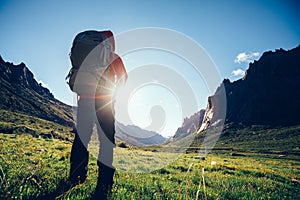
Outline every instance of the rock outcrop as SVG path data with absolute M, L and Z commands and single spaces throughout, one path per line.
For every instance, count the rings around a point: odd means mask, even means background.
M 63 125 L 69 126 L 73 126 L 72 110 L 71 106 L 65 104 L 54 98 L 53 94 L 46 88 L 44 87 L 36 81 L 32 72 L 28 69 L 24 63 L 17 65 L 4 61 L 0 55 L 0 109 L 21 113 L 37 117 Z
M 202 123 L 205 111 L 206 110 L 200 110 L 192 115 L 192 116 L 185 118 L 183 122 L 181 127 L 179 127 L 173 137 L 173 139 L 177 139 L 182 138 L 196 131 L 200 125 Z
M 226 102 L 222 101 L 222 87 L 219 87 L 214 95 L 208 98 L 208 104 L 205 112 L 205 116 L 203 122 L 200 127 L 200 131 L 206 129 L 216 122 L 218 118 L 211 117 L 216 116 L 226 108 L 226 114 L 225 123 L 240 123 L 246 125 L 259 125 L 286 126 L 300 124 L 300 45 L 298 47 L 288 51 L 281 49 L 274 51 L 265 52 L 258 61 L 249 64 L 249 67 L 244 77 L 234 82 L 225 79 L 221 85 L 225 88 Z

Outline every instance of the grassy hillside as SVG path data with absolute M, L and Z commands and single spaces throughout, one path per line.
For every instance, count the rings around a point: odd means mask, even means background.
M 41 118 L 50 121 L 66 126 L 73 127 L 72 107 L 63 103 L 58 100 L 54 98 L 53 94 L 48 89 L 44 87 L 36 81 L 33 74 L 27 67 L 24 63 L 17 65 L 4 61 L 0 55 L 0 103 L 0 110 L 7 110 Z
M 7 111 L 8 110 L 0 110 L 0 133 L 13 134 L 11 133 L 18 134 L 28 134 L 34 137 L 39 138 L 49 138 L 47 139 L 55 138 L 70 141 L 72 140 L 73 136 L 71 132 L 71 128 L 53 122 L 38 118 L 19 113 Z
M 273 126 L 267 126 L 259 125 L 245 126 L 238 124 L 227 124 L 223 130 L 217 143 L 216 144 L 215 149 L 230 149 L 231 151 L 235 151 L 265 153 L 285 154 L 289 154 L 300 155 L 300 125 L 294 126 L 286 126 L 288 127 L 280 126 L 275 127 Z M 197 148 L 200 146 L 207 132 L 205 131 L 194 135 L 195 139 L 192 145 Z
M 150 173 L 133 173 L 117 170 L 111 199 L 218 199 L 300 199 L 300 161 L 299 156 L 290 154 L 283 156 L 261 152 L 243 152 L 245 156 L 232 156 L 230 150 L 223 149 L 210 153 L 205 161 L 199 158 L 197 153 L 185 153 L 169 165 Z M 0 135 L 0 199 L 33 199 L 49 197 L 49 194 L 55 190 L 60 181 L 66 180 L 68 173 L 71 142 L 66 140 L 60 140 L 52 138 L 35 137 L 31 134 L 21 134 L 21 132 L 3 133 L 2 129 Z M 89 165 L 89 176 L 86 182 L 67 191 L 61 191 L 57 195 L 57 199 L 88 199 L 96 186 L 97 170 L 96 159 L 92 155 Z M 53 129 L 59 132 L 60 126 L 46 121 L 33 118 L 15 115 L 18 125 L 24 124 L 29 128 L 44 131 Z M 117 147 L 115 151 L 135 151 L 137 156 L 142 157 L 150 152 L 160 154 L 150 147 L 141 149 L 135 148 L 122 148 Z M 161 163 L 159 154 L 151 158 Z M 1 122 L 12 125 L 12 121 Z M 60 130 L 62 132 L 67 130 Z

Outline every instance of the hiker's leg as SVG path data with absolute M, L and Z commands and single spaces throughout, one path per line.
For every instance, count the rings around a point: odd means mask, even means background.
M 77 118 L 77 129 L 75 134 L 75 138 L 72 146 L 70 162 L 70 176 L 69 178 L 71 182 L 76 183 L 80 183 L 84 182 L 87 176 L 89 154 L 87 150 L 87 147 L 92 133 L 95 120 L 95 111 L 90 108 L 94 108 L 89 104 L 94 102 L 89 99 L 80 99 L 78 103 Z
M 111 190 L 113 183 L 113 178 L 115 170 L 112 164 L 113 162 L 113 150 L 115 146 L 115 123 L 113 109 L 111 104 L 103 102 L 100 104 L 98 101 L 99 105 L 98 106 L 102 105 L 106 105 L 106 107 L 100 107 L 103 108 L 97 111 L 98 127 L 98 137 L 100 142 L 100 146 L 98 160 L 98 180 L 94 196 L 101 199 L 106 199 Z
M 112 166 L 113 160 L 113 151 L 115 147 L 115 128 L 114 119 L 113 119 L 109 116 L 103 116 L 104 119 L 101 119 L 100 122 L 101 130 L 102 130 L 98 135 L 100 146 L 98 157 L 98 161 L 107 166 L 113 168 L 113 164 Z
M 108 166 L 109 167 L 113 168 L 112 164 L 113 160 L 113 150 L 115 146 L 115 123 L 113 106 L 111 102 L 103 101 L 99 101 L 95 104 L 97 108 L 102 108 L 97 110 L 97 122 L 98 136 L 100 144 L 99 154 L 98 157 L 98 161 Z
M 77 120 L 77 131 L 84 146 L 87 148 L 92 134 L 93 132 L 94 124 L 95 126 L 96 115 L 94 103 L 95 102 L 93 98 L 83 98 L 78 101 Z
M 73 183 L 75 184 L 82 183 L 84 182 L 87 176 L 87 171 L 88 159 L 89 155 L 87 150 L 83 144 L 82 143 L 77 133 L 75 136 L 71 151 L 70 164 L 70 169 L 69 180 Z

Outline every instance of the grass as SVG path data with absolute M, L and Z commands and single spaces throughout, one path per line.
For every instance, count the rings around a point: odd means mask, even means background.
M 63 140 L 72 141 L 73 135 L 71 132 L 71 128 L 49 121 L 35 117 L 30 116 L 23 114 L 4 110 L 0 110 L 0 132 L 3 133 L 9 134 L 13 133 L 18 134 L 29 134 L 35 137 L 39 137 L 56 138 Z
M 199 157 L 199 141 L 203 135 L 198 134 L 194 143 L 187 150 L 180 153 L 163 149 L 159 146 L 143 147 L 139 148 L 118 143 L 115 152 L 114 165 L 118 168 L 113 181 L 115 182 L 110 199 L 163 199 L 198 199 L 211 200 L 218 199 L 222 200 L 233 199 L 300 199 L 300 185 L 299 126 L 274 128 L 257 126 L 240 128 L 234 126 L 225 130 L 215 149 L 204 160 Z M 66 181 L 68 176 L 70 153 L 73 137 L 69 128 L 45 120 L 16 113 L 0 110 L 0 199 L 36 199 L 44 197 L 55 191 L 60 183 Z M 97 180 L 97 140 L 94 135 L 89 149 L 91 153 L 89 165 L 89 175 L 86 182 L 60 194 L 56 199 L 89 199 L 96 186 Z M 42 137 L 43 133 L 52 133 L 55 137 Z M 241 156 L 232 156 L 231 152 L 239 152 Z M 276 146 L 274 141 L 279 141 Z M 260 143 L 254 142 L 260 139 Z
M 216 144 L 215 149 L 228 150 L 235 150 L 245 152 L 257 152 L 266 153 L 285 154 L 289 154 L 300 155 L 300 126 L 281 127 L 259 126 L 258 125 L 246 126 L 234 124 L 228 124 L 223 130 L 221 136 Z M 191 146 L 198 148 L 201 144 L 205 135 L 205 132 L 194 135 L 195 139 Z
M 300 162 L 298 157 L 289 156 L 283 157 L 278 157 L 278 155 L 270 155 L 250 153 L 243 157 L 234 157 L 225 152 L 221 154 L 209 154 L 206 160 L 199 160 L 196 153 L 184 154 L 170 164 L 158 170 L 148 173 L 134 173 L 118 170 L 115 176 L 115 182 L 111 199 L 205 199 L 205 194 L 207 199 L 299 199 L 300 189 L 299 185 L 300 175 Z M 1 182 L 0 189 L 0 198 L 23 199 L 34 199 L 55 190 L 60 181 L 66 179 L 68 174 L 69 162 L 71 143 L 67 141 L 52 139 L 35 138 L 30 135 L 10 134 L 0 134 L 1 143 L 0 146 L 0 160 L 1 164 L 0 173 L 0 178 Z M 95 157 L 91 157 L 89 168 L 89 176 L 86 182 L 73 188 L 62 195 L 57 199 L 88 199 L 92 193 L 96 185 L 97 166 Z M 139 150 L 139 156 L 148 154 L 149 151 Z M 122 151 L 131 151 L 133 150 L 123 148 Z M 205 181 L 202 180 L 203 168 Z M 205 182 L 206 189 L 202 190 Z M 198 196 L 196 196 L 199 189 Z

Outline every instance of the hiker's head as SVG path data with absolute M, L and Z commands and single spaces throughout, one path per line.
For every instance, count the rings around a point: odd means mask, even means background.
M 114 52 L 115 50 L 115 42 L 114 37 L 112 31 L 108 30 L 104 30 L 106 31 L 101 31 L 110 41 L 112 45 L 113 49 Z

